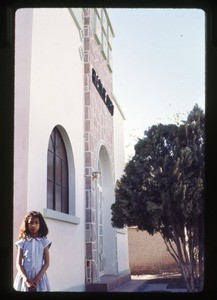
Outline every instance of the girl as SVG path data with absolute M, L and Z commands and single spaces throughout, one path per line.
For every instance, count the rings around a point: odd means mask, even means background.
M 17 257 L 16 265 L 18 272 L 15 279 L 14 284 L 15 290 L 20 291 L 39 291 L 41 292 L 50 291 L 50 288 L 48 278 L 46 272 L 49 266 L 49 248 L 51 243 L 46 237 L 48 233 L 48 228 L 43 217 L 40 212 L 35 211 L 31 211 L 23 218 L 22 224 L 20 228 L 19 239 L 15 244 L 18 250 Z

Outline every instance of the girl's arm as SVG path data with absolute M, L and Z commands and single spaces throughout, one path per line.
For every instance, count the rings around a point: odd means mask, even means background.
M 33 280 L 28 279 L 28 276 L 27 278 L 26 273 L 23 267 L 22 263 L 23 253 L 23 248 L 22 250 L 19 246 L 18 249 L 16 264 L 17 269 L 21 275 L 21 276 L 26 284 L 28 286 L 26 287 L 31 287 L 32 285 L 34 286 L 35 284 L 31 281 Z
M 44 250 L 44 264 L 40 271 L 37 275 L 33 280 L 33 282 L 37 285 L 40 280 L 45 273 L 49 266 L 49 261 L 50 263 L 49 256 L 49 244 Z

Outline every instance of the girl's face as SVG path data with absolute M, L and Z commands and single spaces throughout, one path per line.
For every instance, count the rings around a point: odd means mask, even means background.
M 30 236 L 33 237 L 39 236 L 38 235 L 38 233 L 40 226 L 39 218 L 30 217 L 27 223 L 28 229 L 29 233 L 30 231 Z

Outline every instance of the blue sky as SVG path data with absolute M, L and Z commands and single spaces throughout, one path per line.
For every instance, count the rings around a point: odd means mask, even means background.
M 126 117 L 125 126 L 126 159 L 135 152 L 133 148 L 137 137 L 143 137 L 144 130 L 147 130 L 152 124 L 175 122 L 174 116 L 178 113 L 181 119 L 185 119 L 188 113 L 196 103 L 205 111 L 205 16 L 204 11 L 197 9 L 155 9 L 133 8 L 109 8 L 108 12 L 115 34 L 113 41 L 113 85 L 114 93 Z

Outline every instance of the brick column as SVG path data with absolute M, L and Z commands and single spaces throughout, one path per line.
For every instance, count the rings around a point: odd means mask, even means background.
M 108 94 L 111 98 L 112 86 L 112 77 L 109 71 L 106 63 L 102 56 L 100 45 L 97 45 L 93 35 L 94 9 L 87 8 L 84 12 L 84 89 L 85 129 L 84 135 L 85 139 L 85 190 L 86 204 L 85 208 L 86 212 L 86 283 L 97 282 L 97 238 L 96 207 L 96 191 L 95 182 L 92 178 L 92 174 L 97 168 L 98 154 L 96 149 L 99 149 L 100 141 L 103 141 L 106 145 L 113 165 L 113 119 L 111 114 L 99 94 L 95 86 L 92 81 L 92 68 L 94 68 L 99 76 Z

